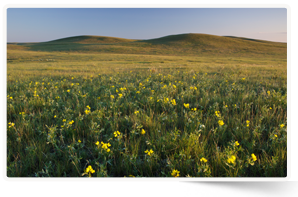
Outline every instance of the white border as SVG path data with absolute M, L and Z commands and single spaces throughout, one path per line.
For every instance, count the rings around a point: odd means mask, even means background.
M 30 4 L 32 5 L 24 4 L 9 4 L 4 6 L 5 14 L 5 28 L 4 39 L 6 44 L 7 33 L 6 28 L 6 8 L 15 8 L 19 7 L 26 8 L 33 7 L 37 8 L 38 7 L 43 8 L 47 7 L 56 8 L 60 7 L 67 8 L 79 8 L 96 7 L 107 8 L 111 7 L 115 8 L 119 7 L 124 8 L 139 8 L 143 7 L 156 8 L 189 8 L 187 7 L 196 8 L 249 8 L 287 8 L 287 24 L 288 62 L 288 82 L 291 81 L 291 64 L 290 60 L 291 56 L 291 44 L 290 19 L 291 13 L 290 8 L 287 4 L 267 5 L 268 4 L 253 5 L 247 4 L 249 5 L 238 4 L 228 5 L 224 4 L 208 5 L 202 5 L 194 4 L 182 5 L 154 4 L 156 5 L 148 4 L 134 4 L 130 5 L 124 4 L 105 4 L 97 5 L 99 4 L 81 5 L 73 5 L 63 4 L 59 5 L 41 4 Z M 222 181 L 226 182 L 235 181 L 239 182 L 240 181 L 287 181 L 291 179 L 290 175 L 292 170 L 290 165 L 291 161 L 291 138 L 292 134 L 291 125 L 291 121 L 290 117 L 291 113 L 290 108 L 288 107 L 288 132 L 288 151 L 288 176 L 285 178 L 212 178 L 208 179 L 204 178 L 181 178 L 177 179 L 173 178 L 151 178 L 125 179 L 125 181 L 130 182 L 137 182 L 145 180 L 148 181 L 176 181 L 199 181 L 208 182 L 210 181 L 215 182 Z M 48 179 L 22 178 L 6 178 L 6 169 L 2 168 L 2 170 L 4 177 L 2 176 L 6 181 L 11 182 L 28 181 L 33 182 L 48 181 L 52 182 L 53 181 L 81 181 L 82 179 L 78 180 L 78 178 L 69 178 L 65 179 L 61 178 Z M 84 182 L 93 182 L 102 181 L 106 182 L 115 181 L 123 181 L 123 178 L 103 178 L 101 179 L 84 179 Z M 292 104 L 291 102 L 290 83 L 288 83 L 288 106 Z M 6 154 L 6 132 L 3 136 L 5 140 L 5 143 L 3 143 L 5 156 Z M 6 165 L 6 159 L 3 155 L 5 162 L 1 162 Z M 6 58 L 4 60 L 6 66 Z M 6 76 L 5 78 L 5 85 L 6 83 Z M 6 45 L 5 48 L 5 53 L 6 51 Z

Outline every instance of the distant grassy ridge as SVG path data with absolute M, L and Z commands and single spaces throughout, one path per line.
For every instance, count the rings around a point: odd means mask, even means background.
M 21 46 L 24 47 L 23 49 L 34 51 L 45 51 L 50 52 L 57 51 L 61 52 L 100 53 L 131 54 L 165 55 L 194 56 L 202 57 L 207 56 L 253 57 L 279 58 L 283 59 L 287 59 L 287 44 L 285 43 L 274 42 L 228 36 L 219 36 L 203 34 L 181 34 L 177 35 L 172 35 L 154 39 L 144 40 L 137 40 L 99 36 L 79 36 L 64 38 L 47 42 L 33 43 L 24 43 L 8 44 L 8 49 L 13 49 Z
M 99 36 L 75 36 L 73 37 L 69 37 L 55 40 L 47 42 L 45 43 L 56 43 L 54 44 L 63 43 L 71 43 L 88 44 L 92 44 L 97 43 L 95 44 L 110 43 L 115 43 L 128 42 L 132 42 L 137 40 L 129 39 L 119 38 L 115 37 Z

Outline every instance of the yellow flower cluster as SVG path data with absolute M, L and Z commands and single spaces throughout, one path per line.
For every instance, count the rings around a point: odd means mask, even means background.
M 218 123 L 220 126 L 223 126 L 224 124 L 223 120 L 219 120 Z
M 184 107 L 187 108 L 189 108 L 189 104 L 184 103 Z
M 255 161 L 257 160 L 257 159 L 255 155 L 253 154 L 251 154 L 251 156 L 254 162 Z
M 85 114 L 88 114 L 92 111 L 89 109 L 92 109 L 88 106 L 90 105 L 85 106 L 88 108 L 85 110 Z
M 114 137 L 120 136 L 121 133 L 119 131 L 115 131 L 114 133 Z
M 88 177 L 91 177 L 91 172 L 92 174 L 95 173 L 95 169 L 94 171 L 91 165 L 90 165 L 86 168 L 85 173 L 86 173 L 90 176 Z
M 249 127 L 249 125 L 250 121 L 248 120 L 246 120 L 246 126 Z
M 233 154 L 231 157 L 227 159 L 227 162 L 230 163 L 234 164 L 236 159 L 236 158 Z
M 173 169 L 172 173 L 170 174 L 174 177 L 179 177 L 179 175 L 180 171 Z
M 118 95 L 120 99 L 123 95 L 124 94 L 118 94 Z
M 36 89 L 34 92 L 34 97 L 39 97 L 39 94 L 38 96 Z
M 137 115 L 138 113 L 139 115 L 139 111 L 138 111 L 133 112 Z
M 75 122 L 73 120 L 68 123 L 70 125 L 71 125 Z
M 235 146 L 239 146 L 239 142 L 237 141 L 235 141 Z
M 220 117 L 220 111 L 215 111 L 215 115 L 218 117 Z
M 125 86 L 124 88 L 120 88 L 120 90 L 122 93 L 125 89 L 126 90 Z
M 172 105 L 176 105 L 176 103 L 175 99 L 172 99 L 171 101 Z
M 164 103 L 168 103 L 169 102 L 169 98 L 164 98 Z
M 108 143 L 101 142 L 101 148 L 105 149 L 107 152 L 110 152 L 110 149 L 108 147 L 112 146 L 110 145 L 112 144 Z M 98 140 L 95 144 L 98 146 L 99 145 L 99 141 Z
M 148 156 L 152 156 L 150 155 L 154 153 L 155 152 L 151 149 L 149 150 L 151 151 L 147 150 L 145 152 Z
M 15 124 L 11 122 L 8 123 L 8 128 L 10 128 L 14 126 Z
M 202 162 L 206 163 L 208 160 L 203 157 L 199 160 Z

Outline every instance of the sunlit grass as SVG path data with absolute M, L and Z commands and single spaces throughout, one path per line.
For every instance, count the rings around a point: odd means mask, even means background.
M 148 177 L 265 177 L 286 176 L 287 144 L 286 126 L 287 102 L 285 81 L 278 79 L 265 79 L 259 82 L 255 78 L 251 81 L 249 75 L 240 76 L 236 74 L 208 73 L 170 69 L 163 72 L 147 71 L 143 72 L 131 71 L 109 74 L 96 73 L 83 77 L 70 75 L 37 77 L 29 80 L 24 79 L 9 81 L 7 87 L 7 173 L 9 177 L 20 176 L 73 176 L 121 177 L 125 176 Z

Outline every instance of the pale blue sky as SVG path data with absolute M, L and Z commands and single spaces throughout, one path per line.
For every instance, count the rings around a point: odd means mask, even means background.
M 169 35 L 188 33 L 202 33 L 223 36 L 235 36 L 282 42 L 287 42 L 287 12 L 286 8 L 7 8 L 7 42 L 39 42 L 52 40 L 66 37 L 82 35 L 92 35 L 107 36 L 134 39 L 147 39 L 156 38 Z

